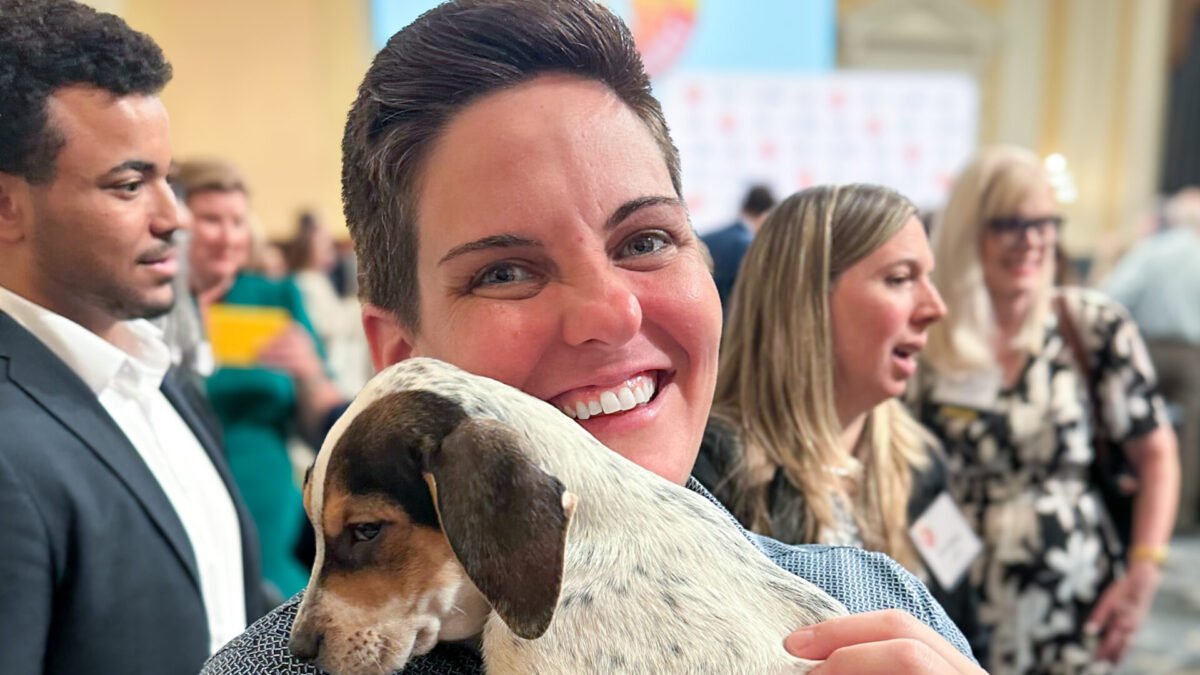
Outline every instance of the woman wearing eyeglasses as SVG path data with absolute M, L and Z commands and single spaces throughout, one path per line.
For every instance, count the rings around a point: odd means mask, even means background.
M 1020 148 L 1003 147 L 981 150 L 959 178 L 933 237 L 937 266 L 932 276 L 948 307 L 947 318 L 931 327 L 920 371 L 908 395 L 920 420 L 943 440 L 953 492 L 984 542 L 984 552 L 975 561 L 969 578 L 982 596 L 980 619 L 992 632 L 989 673 L 1103 673 L 1122 658 L 1156 591 L 1177 505 L 1179 472 L 1175 438 L 1155 390 L 1155 376 L 1138 330 L 1122 307 L 1095 290 L 1054 286 L 1055 250 L 1063 223 L 1048 176 L 1036 156 Z M 1134 504 L 1131 545 L 1125 552 L 1090 474 L 1098 453 L 1091 434 L 1097 427 L 1110 440 L 1113 453 L 1123 451 L 1136 469 L 1140 485 Z

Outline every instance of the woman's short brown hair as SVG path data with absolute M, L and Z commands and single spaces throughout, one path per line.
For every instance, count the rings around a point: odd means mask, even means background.
M 613 13 L 591 0 L 454 0 L 434 8 L 394 35 L 373 60 L 350 111 L 343 140 L 343 199 L 345 216 L 358 255 L 361 292 L 365 301 L 391 312 L 410 330 L 418 331 L 417 230 L 417 189 L 424 159 L 448 122 L 461 110 L 487 94 L 525 82 L 545 73 L 567 73 L 606 84 L 646 125 L 661 150 L 677 195 L 681 196 L 679 160 L 658 101 L 651 95 L 650 84 L 628 28 Z

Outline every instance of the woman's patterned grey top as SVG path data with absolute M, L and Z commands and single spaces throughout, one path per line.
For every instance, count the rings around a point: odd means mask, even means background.
M 853 613 L 892 608 L 904 609 L 932 627 L 962 653 L 971 654 L 962 635 L 919 581 L 887 556 L 852 548 L 821 546 L 790 546 L 743 530 L 746 537 L 769 558 L 781 567 L 812 582 L 843 603 Z M 310 664 L 293 657 L 286 648 L 289 634 L 302 594 L 298 594 L 254 624 L 243 634 L 226 645 L 208 661 L 200 675 L 315 675 L 322 672 Z M 402 675 L 476 675 L 485 672 L 477 652 L 463 645 L 441 644 L 433 651 L 410 662 Z M 692 478 L 687 486 L 720 506 L 707 490 Z

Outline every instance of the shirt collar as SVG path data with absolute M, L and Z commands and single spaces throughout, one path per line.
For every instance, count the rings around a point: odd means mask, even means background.
M 107 341 L 73 321 L 0 286 L 0 309 L 31 333 L 83 380 L 96 395 L 119 380 L 139 390 L 158 389 L 170 365 L 170 354 L 162 336 L 162 331 L 148 321 L 139 319 L 119 323 L 115 328 L 113 342 Z

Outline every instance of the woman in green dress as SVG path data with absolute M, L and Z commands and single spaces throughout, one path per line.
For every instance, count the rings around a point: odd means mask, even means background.
M 207 381 L 207 390 L 222 427 L 231 469 L 259 529 L 264 575 L 283 599 L 305 586 L 310 571 L 293 553 L 299 534 L 307 525 L 287 448 L 289 436 L 312 429 L 310 422 L 340 398 L 325 371 L 321 348 L 296 286 L 288 279 L 274 280 L 249 271 L 253 238 L 249 218 L 248 194 L 243 181 L 233 167 L 217 162 L 182 163 L 177 174 L 195 223 L 189 254 L 189 284 L 207 335 L 213 326 L 209 316 L 216 304 L 283 309 L 292 324 L 264 346 L 251 364 L 219 364 Z

